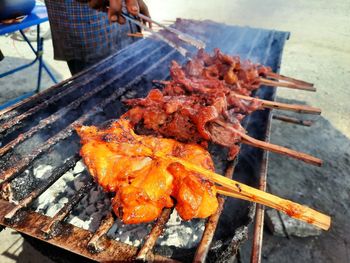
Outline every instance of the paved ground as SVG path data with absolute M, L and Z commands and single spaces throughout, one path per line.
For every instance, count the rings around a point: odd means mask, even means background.
M 209 19 L 230 24 L 246 25 L 265 28 L 290 31 L 292 37 L 287 43 L 283 57 L 281 73 L 313 82 L 318 89 L 317 93 L 300 92 L 280 89 L 278 93 L 279 100 L 303 102 L 323 109 L 322 117 L 316 119 L 315 126 L 308 128 L 273 121 L 272 142 L 287 146 L 313 154 L 325 160 L 324 168 L 314 168 L 286 158 L 271 154 L 269 169 L 269 191 L 308 205 L 330 214 L 334 220 L 331 230 L 315 238 L 294 238 L 288 239 L 274 237 L 266 231 L 264 241 L 263 262 L 350 262 L 350 226 L 348 220 L 349 216 L 350 168 L 350 127 L 349 120 L 350 112 L 348 80 L 350 79 L 350 2 L 346 0 L 337 0 L 330 2 L 325 0 L 295 1 L 285 1 L 269 0 L 263 1 L 251 0 L 241 1 L 237 0 L 205 1 L 183 0 L 171 1 L 147 0 L 153 17 L 159 20 L 172 19 L 179 17 L 201 19 Z M 43 262 L 44 260 L 14 233 L 7 230 L 0 233 L 0 262 Z M 0 103 L 34 87 L 36 73 L 34 68 L 0 80 Z M 28 60 L 31 56 L 30 51 L 23 42 L 14 41 L 9 37 L 0 37 L 0 46 L 6 58 L 0 65 L 0 73 L 20 62 Z M 51 43 L 46 40 L 45 47 L 45 58 L 60 80 L 70 77 L 65 63 L 53 61 Z M 243 262 L 248 262 L 249 258 L 247 245 L 242 252 Z M 44 86 L 49 87 L 52 83 L 45 77 Z

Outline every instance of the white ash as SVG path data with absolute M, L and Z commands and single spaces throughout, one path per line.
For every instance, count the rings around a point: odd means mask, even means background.
M 55 215 L 81 187 L 85 184 L 87 175 L 81 172 L 75 174 L 73 169 L 69 171 L 62 176 L 50 187 L 41 195 L 37 199 L 34 204 L 35 211 L 39 212 L 51 217 Z M 45 167 L 36 170 L 38 173 L 34 175 L 44 177 L 43 175 L 47 173 L 41 173 L 49 169 Z M 77 169 L 78 172 L 82 169 Z
M 157 244 L 161 246 L 174 246 L 178 248 L 191 248 L 197 245 L 200 240 L 202 234 L 204 229 L 204 220 L 192 220 L 187 222 L 182 220 L 179 216 L 175 209 L 170 217 L 170 218 L 165 227 L 165 231 L 163 235 L 157 240 Z M 131 245 L 138 247 L 144 240 L 151 230 L 156 221 L 146 224 L 127 225 L 122 223 L 120 220 L 117 220 L 107 234 L 109 238 Z
M 110 238 L 131 245 L 135 246 L 139 246 L 141 243 L 151 230 L 153 223 L 143 224 L 132 224 L 130 225 L 124 224 L 118 219 L 117 219 L 114 224 L 108 232 L 107 235 Z
M 58 180 L 36 200 L 36 206 L 35 204 L 36 211 L 52 217 L 68 202 L 79 189 L 85 185 L 90 176 L 85 170 L 85 167 L 82 161 L 78 161 L 75 167 L 66 173 Z M 71 224 L 84 229 L 92 231 L 96 231 L 102 218 L 106 215 L 110 208 L 110 200 L 98 185 L 92 188 L 73 210 L 70 214 L 66 221 Z M 35 176 L 41 178 L 51 168 L 49 166 L 40 165 L 35 171 Z
M 39 179 L 46 178 L 48 178 L 47 177 L 53 169 L 53 167 L 54 166 L 41 164 L 39 165 L 33 169 L 34 176 Z
M 191 248 L 198 245 L 205 227 L 205 221 L 196 219 L 189 221 L 183 221 L 178 214 L 175 209 L 171 215 L 170 218 L 165 227 L 165 231 L 162 236 L 158 239 L 157 244 L 164 246 L 174 246 L 180 248 Z
M 46 215 L 52 217 L 68 202 L 79 189 L 85 185 L 90 176 L 85 170 L 85 167 L 82 161 L 78 161 L 75 167 L 66 173 L 41 195 L 39 197 L 34 204 L 35 211 Z M 100 222 L 110 208 L 110 201 L 100 187 L 96 186 L 92 188 L 74 209 L 67 219 L 66 221 L 78 227 L 92 231 L 95 231 L 98 227 Z M 35 178 L 41 178 L 46 177 L 47 173 L 52 170 L 52 167 L 48 165 L 39 165 L 34 171 Z
M 82 173 L 85 169 L 85 165 L 84 165 L 83 161 L 78 161 L 73 169 L 73 173 L 76 174 Z

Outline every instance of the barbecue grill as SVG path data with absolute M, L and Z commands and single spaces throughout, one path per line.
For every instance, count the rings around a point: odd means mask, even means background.
M 101 124 L 109 120 L 117 118 L 126 110 L 121 101 L 125 98 L 144 97 L 153 86 L 152 79 L 167 79 L 171 60 L 183 64 L 187 59 L 163 42 L 151 37 L 137 41 L 131 45 L 81 73 L 26 100 L 0 112 L 0 132 L 1 136 L 0 161 L 1 196 L 0 205 L 0 224 L 93 260 L 102 261 L 122 261 L 136 259 L 174 261 L 228 261 L 234 258 L 241 243 L 248 238 L 248 226 L 253 220 L 256 205 L 242 200 L 221 198 L 218 212 L 207 220 L 193 220 L 189 222 L 180 222 L 171 209 L 165 209 L 157 222 L 133 226 L 125 226 L 110 213 L 109 197 L 93 181 L 81 164 L 79 153 L 80 146 L 79 139 L 74 130 L 77 125 Z M 270 66 L 274 72 L 278 72 L 285 40 L 289 38 L 289 33 L 285 32 L 224 25 L 210 21 L 177 20 L 174 26 L 181 31 L 197 37 L 207 44 L 206 51 L 211 52 L 216 46 L 225 53 L 234 55 Z M 217 146 L 211 146 L 210 150 L 214 160 L 217 172 L 254 187 L 265 187 L 268 155 L 264 151 L 244 145 L 236 162 L 226 162 L 226 151 Z M 244 126 L 252 137 L 262 140 L 268 140 L 271 115 L 270 110 L 255 112 L 245 119 Z M 263 217 L 262 208 L 258 207 L 252 258 L 256 262 L 259 258 Z M 263 87 L 256 92 L 261 99 L 274 100 L 275 89 Z M 184 239 L 186 244 L 175 244 L 178 238 Z

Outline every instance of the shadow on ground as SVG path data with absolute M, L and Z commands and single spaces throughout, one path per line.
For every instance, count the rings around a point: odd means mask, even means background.
M 8 239 L 6 243 L 1 245 L 1 250 L 2 252 L 0 256 L 0 261 L 3 263 L 13 262 L 26 263 L 42 262 L 43 263 L 52 263 L 52 261 L 47 258 L 40 253 L 31 246 L 27 241 L 23 240 L 20 234 L 14 231 L 7 230 L 6 231 L 8 234 Z

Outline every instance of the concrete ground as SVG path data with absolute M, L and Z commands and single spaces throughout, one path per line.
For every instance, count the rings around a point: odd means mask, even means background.
M 236 0 L 201 1 L 187 0 L 167 1 L 147 0 L 152 16 L 158 20 L 171 20 L 177 17 L 200 19 L 208 19 L 229 24 L 242 25 L 287 31 L 291 31 L 291 38 L 287 42 L 283 56 L 281 73 L 315 83 L 317 93 L 279 89 L 278 100 L 290 102 L 302 102 L 322 108 L 322 116 L 318 118 L 311 117 L 317 121 L 313 127 L 307 128 L 274 121 L 272 128 L 271 141 L 276 143 L 313 154 L 325 161 L 323 168 L 315 168 L 271 153 L 268 180 L 269 192 L 309 205 L 331 215 L 333 220 L 331 230 L 313 238 L 281 238 L 272 236 L 269 232 L 265 231 L 262 262 L 350 262 L 350 225 L 348 221 L 349 216 L 350 170 L 350 125 L 349 121 L 350 109 L 348 84 L 350 77 L 350 2 L 346 0 L 335 0 L 330 2 L 325 0 L 291 1 L 265 0 L 267 1 L 249 0 L 242 1 Z M 0 233 L 0 262 L 43 262 L 45 259 L 37 254 L 17 235 L 7 230 Z M 0 80 L 0 103 L 23 92 L 31 90 L 35 85 L 36 67 Z M 32 54 L 25 44 L 9 37 L 0 37 L 0 46 L 6 58 L 0 65 L 1 72 L 31 58 Z M 46 41 L 44 57 L 59 79 L 62 80 L 70 76 L 65 63 L 54 61 L 52 57 L 52 49 L 50 41 Z M 242 249 L 242 262 L 249 262 L 249 243 Z M 53 84 L 45 76 L 43 86 L 48 87 Z

